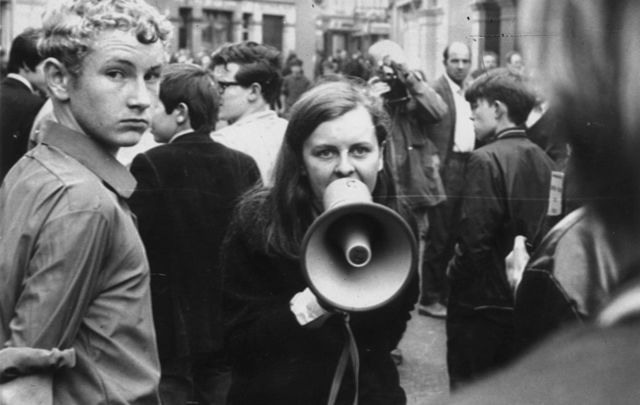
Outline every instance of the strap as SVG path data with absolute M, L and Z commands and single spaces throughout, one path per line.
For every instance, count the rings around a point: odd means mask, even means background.
M 357 346 L 354 336 L 349 323 L 350 318 L 348 313 L 340 313 L 343 317 L 345 328 L 345 335 L 346 339 L 344 343 L 343 347 L 333 379 L 327 404 L 330 405 L 334 405 L 336 401 L 344 376 L 349 359 L 351 360 L 354 380 L 354 396 L 353 405 L 358 405 L 359 389 L 359 358 Z

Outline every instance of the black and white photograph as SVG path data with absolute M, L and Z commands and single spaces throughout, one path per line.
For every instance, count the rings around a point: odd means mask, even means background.
M 0 0 L 0 405 L 594 405 L 640 404 L 640 158 L 640 47 L 640 1 L 627 0 Z

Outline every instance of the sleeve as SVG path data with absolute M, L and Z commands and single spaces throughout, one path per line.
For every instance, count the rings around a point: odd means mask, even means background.
M 241 187 L 239 188 L 244 191 L 245 191 L 258 184 L 261 184 L 261 176 L 255 160 L 246 154 L 239 162 L 238 171 L 235 178 L 239 179 Z
M 305 329 L 299 325 L 289 307 L 289 302 L 293 296 L 278 290 L 273 274 L 277 272 L 267 267 L 274 265 L 267 257 L 259 258 L 254 255 L 255 250 L 249 249 L 248 245 L 249 241 L 244 238 L 236 223 L 232 223 L 222 248 L 221 264 L 224 278 L 223 295 L 223 314 L 225 318 L 225 343 L 231 357 L 236 360 L 249 359 L 257 354 L 274 351 L 286 351 L 288 345 L 305 338 Z
M 149 240 L 147 237 L 153 233 L 153 227 L 156 222 L 160 208 L 161 196 L 161 190 L 158 173 L 152 162 L 146 154 L 142 153 L 137 155 L 133 160 L 130 169 L 131 174 L 135 177 L 137 184 L 135 191 L 129 200 L 129 205 L 132 211 L 136 216 L 138 228 L 143 241 Z
M 461 216 L 458 230 L 458 241 L 459 247 L 456 251 L 454 258 L 454 268 L 464 268 L 468 272 L 476 273 L 486 271 L 491 271 L 494 262 L 493 241 L 498 229 L 501 225 L 505 209 L 503 199 L 505 192 L 501 184 L 500 175 L 488 157 L 479 156 L 474 153 L 470 156 L 466 169 L 461 207 Z
M 94 211 L 81 211 L 64 215 L 50 220 L 42 228 L 30 259 L 20 295 L 16 301 L 14 316 L 10 322 L 11 338 L 7 345 L 17 347 L 31 347 L 47 349 L 56 348 L 65 349 L 71 347 L 89 306 L 100 289 L 100 272 L 108 250 L 111 230 L 107 219 L 101 214 Z
M 440 95 L 430 86 L 426 82 L 415 79 L 409 87 L 410 92 L 416 101 L 416 109 L 422 113 L 422 117 L 425 122 L 431 123 L 440 121 L 448 111 L 448 107 Z

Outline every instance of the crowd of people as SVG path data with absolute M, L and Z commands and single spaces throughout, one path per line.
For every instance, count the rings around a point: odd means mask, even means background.
M 633 403 L 637 400 L 635 335 L 640 304 L 636 270 L 640 185 L 635 154 L 637 126 L 635 76 L 639 56 L 623 46 L 638 34 L 639 7 L 634 1 L 524 1 L 522 15 L 543 25 L 523 24 L 525 53 L 509 52 L 502 67 L 494 51 L 475 56 L 481 65 L 471 72 L 473 56 L 468 43 L 454 41 L 442 50 L 443 75 L 430 82 L 420 70 L 409 68 L 403 48 L 386 39 L 350 56 L 342 49 L 333 57 L 316 56 L 312 81 L 294 52 L 286 59 L 273 47 L 250 41 L 227 44 L 211 53 L 167 55 L 174 29 L 166 17 L 143 0 L 66 0 L 46 11 L 40 28 L 27 29 L 13 40 L 0 94 L 0 403 L 25 404 L 36 399 L 52 404 L 406 404 L 397 366 L 402 357 L 397 347 L 413 314 L 445 320 L 447 339 L 447 363 L 452 403 Z M 364 310 L 344 311 L 326 300 L 301 269 L 308 232 L 327 208 L 323 202 L 329 186 L 346 178 L 358 183 L 375 204 L 395 213 L 413 236 L 412 270 L 392 298 Z M 138 148 L 128 163 L 119 154 L 126 148 Z M 139 147 L 142 137 L 153 137 L 154 147 Z

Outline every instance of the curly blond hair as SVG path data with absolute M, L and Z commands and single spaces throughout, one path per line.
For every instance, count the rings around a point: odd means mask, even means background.
M 133 33 L 141 43 L 148 44 L 160 41 L 167 48 L 173 29 L 171 23 L 154 7 L 148 4 L 143 0 L 64 0 L 46 11 L 43 18 L 43 37 L 38 44 L 38 50 L 43 57 L 52 57 L 57 59 L 73 74 L 77 76 L 80 72 L 83 60 L 92 50 L 93 42 L 97 35 L 106 30 L 120 30 Z

